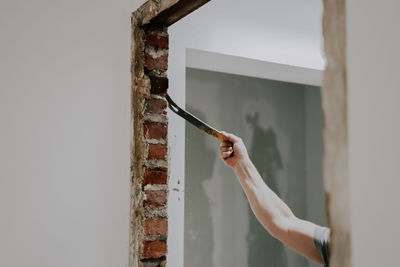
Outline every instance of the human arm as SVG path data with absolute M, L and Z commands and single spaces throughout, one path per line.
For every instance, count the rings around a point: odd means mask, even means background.
M 225 163 L 233 169 L 249 201 L 252 210 L 259 221 L 268 232 L 283 243 L 306 257 L 322 264 L 323 260 L 314 244 L 314 232 L 317 226 L 310 222 L 297 218 L 286 204 L 267 186 L 248 156 L 245 146 L 242 140 L 234 135 L 223 132 L 223 136 L 226 141 L 221 144 L 220 150 L 221 156 Z

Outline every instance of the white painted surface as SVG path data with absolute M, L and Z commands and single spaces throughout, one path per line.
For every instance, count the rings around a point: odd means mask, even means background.
M 353 266 L 357 267 L 394 266 L 399 266 L 398 252 L 400 248 L 399 238 L 400 212 L 399 206 L 400 200 L 399 190 L 400 186 L 400 104 L 399 69 L 400 55 L 399 50 L 400 44 L 399 17 L 400 2 L 396 0 L 380 1 L 367 1 L 347 0 L 347 37 L 349 113 L 349 131 L 351 202 L 351 220 L 352 252 Z
M 139 4 L 129 0 L 106 1 L 78 0 L 1 0 L 0 8 L 0 174 L 0 267 L 29 266 L 36 267 L 93 267 L 126 266 L 128 261 L 129 212 L 130 118 L 130 14 Z
M 200 9 L 179 21 L 169 28 L 170 38 L 169 65 L 169 93 L 176 103 L 181 106 L 185 107 L 185 84 L 186 52 L 187 48 L 268 62 L 317 70 L 322 70 L 324 66 L 324 60 L 322 54 L 322 36 L 321 32 L 322 10 L 322 2 L 315 0 L 285 0 L 279 1 L 265 0 L 234 1 L 230 0 L 212 0 Z M 176 188 L 180 191 L 170 191 L 168 209 L 169 214 L 168 261 L 169 266 L 183 267 L 184 236 L 182 230 L 184 226 L 184 162 L 185 144 L 184 123 L 182 119 L 169 112 L 169 139 L 171 162 L 170 175 L 170 188 Z
M 191 68 L 221 72 L 245 76 L 252 77 L 297 83 L 310 85 L 321 86 L 322 82 L 322 71 L 320 70 L 282 64 L 270 62 L 223 54 L 193 49 L 186 49 L 186 66 Z
M 201 8 L 170 27 L 168 31 L 172 34 L 171 49 L 176 51 L 171 54 L 171 63 L 175 62 L 175 55 L 178 51 L 183 55 L 181 48 L 189 48 L 277 63 L 322 70 L 324 66 L 324 60 L 321 52 L 322 46 L 321 24 L 322 20 L 322 2 L 318 0 L 250 0 L 246 1 L 218 0 L 212 0 Z

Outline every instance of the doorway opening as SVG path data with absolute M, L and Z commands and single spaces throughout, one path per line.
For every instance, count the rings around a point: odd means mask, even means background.
M 186 108 L 201 119 L 221 129 L 235 133 L 244 140 L 250 156 L 264 180 L 289 206 L 298 217 L 315 222 L 320 225 L 326 225 L 326 214 L 322 175 L 323 156 L 321 91 L 318 85 L 322 71 L 298 68 L 266 62 L 254 62 L 254 60 L 198 51 L 188 50 L 187 55 L 191 68 L 186 68 Z M 233 173 L 218 157 L 218 141 L 213 140 L 189 124 L 186 124 L 185 157 L 184 266 L 259 266 L 268 261 L 273 266 L 318 266 L 289 249 L 268 234 L 255 217 L 240 186 Z M 217 62 L 225 62 L 221 68 L 224 72 L 206 70 L 199 59 L 206 58 L 211 55 Z M 225 72 L 238 60 L 242 62 L 241 66 L 247 75 L 240 75 Z M 271 79 L 258 78 L 252 66 L 263 64 L 265 68 L 263 76 Z M 307 80 L 314 85 L 297 83 L 294 74 L 302 71 L 301 80 Z M 273 68 L 280 68 L 279 77 L 273 74 Z M 210 58 L 211 67 L 217 67 Z
M 183 206 L 182 201 L 178 204 L 183 194 L 181 179 L 184 175 L 169 168 L 171 160 L 168 156 L 170 150 L 176 149 L 184 152 L 184 146 L 178 145 L 174 139 L 175 135 L 168 126 L 169 117 L 166 113 L 165 95 L 169 86 L 167 73 L 169 52 L 168 39 L 168 27 L 203 5 L 210 0 L 149 0 L 132 14 L 132 63 L 131 67 L 132 77 L 132 129 L 131 162 L 132 177 L 131 194 L 130 247 L 130 266 L 165 266 L 168 251 L 169 264 L 182 267 L 183 235 L 176 230 L 183 225 L 183 218 L 179 211 Z M 350 254 L 349 191 L 347 159 L 347 93 L 345 39 L 345 0 L 324 0 L 323 5 L 324 12 L 323 25 L 325 56 L 327 61 L 321 93 L 324 126 L 323 137 L 324 157 L 323 174 L 328 216 L 328 223 L 332 230 L 331 241 L 331 266 L 351 266 Z M 222 33 L 210 25 L 209 30 L 217 30 L 216 34 Z M 249 116 L 250 120 L 256 118 L 254 114 Z M 221 19 L 223 12 L 215 18 Z M 241 39 L 237 37 L 232 43 Z M 247 19 L 252 19 L 251 13 Z M 188 29 L 192 34 L 194 29 Z M 176 223 L 171 223 L 174 219 Z

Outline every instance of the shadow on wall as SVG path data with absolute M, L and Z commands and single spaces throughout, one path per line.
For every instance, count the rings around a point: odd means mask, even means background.
M 322 116 L 319 89 L 302 85 L 191 69 L 187 70 L 187 107 L 191 112 L 213 125 L 236 134 L 244 139 L 248 149 L 249 154 L 264 180 L 274 192 L 285 201 L 297 216 L 324 224 L 324 205 L 321 175 L 322 141 Z M 294 266 L 298 267 L 313 266 L 305 258 L 284 246 L 268 234 L 250 210 L 247 200 L 231 169 L 227 168 L 219 158 L 217 142 L 192 126 L 186 125 L 185 183 L 185 266 L 234 267 L 277 267 Z
M 277 138 L 274 130 L 270 127 L 266 130 L 259 125 L 259 114 L 257 111 L 254 115 L 248 114 L 246 116 L 246 120 L 252 129 L 253 131 L 252 143 L 249 151 L 249 155 L 266 184 L 279 196 L 280 195 L 277 178 L 277 171 L 283 169 L 282 159 L 277 144 Z M 254 215 L 249 206 L 249 221 L 248 246 L 248 266 L 253 267 L 266 266 L 266 262 L 269 266 L 280 267 L 287 267 L 286 255 L 282 243 L 269 235 Z
M 210 201 L 205 191 L 204 185 L 204 181 L 211 179 L 216 159 L 215 153 L 212 149 L 208 149 L 206 145 L 206 139 L 208 136 L 190 124 L 186 123 L 186 139 L 185 158 L 191 158 L 196 160 L 186 160 L 185 177 L 191 177 L 185 181 L 185 195 L 190 196 L 185 199 L 185 232 L 184 245 L 185 243 L 184 257 L 185 261 L 184 266 L 192 266 L 193 263 L 200 263 L 204 266 L 213 267 L 212 258 L 214 247 L 213 227 L 211 218 Z M 199 111 L 188 106 L 188 111 L 194 114 L 202 120 L 207 121 L 204 115 Z

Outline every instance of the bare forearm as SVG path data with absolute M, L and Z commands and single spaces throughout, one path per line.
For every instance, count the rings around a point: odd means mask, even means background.
M 317 250 L 314 244 L 313 233 L 315 226 L 313 223 L 299 219 L 295 216 L 289 208 L 265 183 L 254 165 L 249 158 L 244 144 L 242 140 L 234 135 L 223 132 L 222 134 L 226 141 L 222 142 L 220 146 L 221 157 L 227 165 L 233 168 L 245 192 L 251 207 L 255 215 L 259 221 L 270 234 L 285 244 L 298 252 L 308 258 L 316 261 L 322 263 L 322 259 Z
M 279 239 L 278 234 L 285 230 L 285 221 L 286 221 L 294 216 L 292 212 L 286 204 L 266 185 L 256 168 L 250 160 L 248 160 L 239 162 L 235 165 L 234 170 L 245 192 L 251 207 L 255 215 L 263 226 L 267 229 L 270 234 Z
M 315 225 L 309 222 L 296 218 L 288 206 L 266 185 L 253 163 L 249 160 L 239 162 L 235 165 L 234 170 L 245 192 L 251 207 L 255 215 L 259 221 L 270 234 L 282 242 L 303 255 L 322 264 L 322 259 L 315 248 L 312 237 Z

